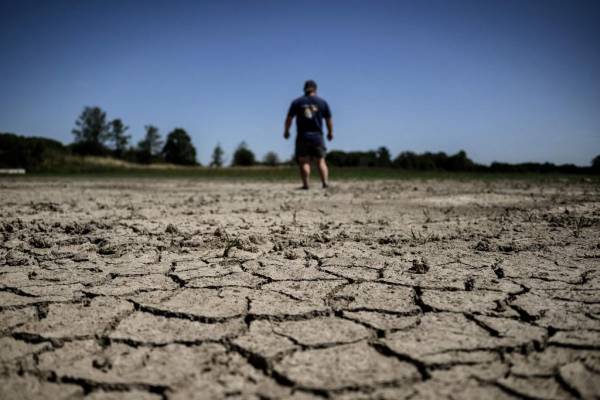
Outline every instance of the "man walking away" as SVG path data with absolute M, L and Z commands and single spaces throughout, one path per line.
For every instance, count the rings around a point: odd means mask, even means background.
M 316 82 L 312 80 L 307 80 L 304 85 L 304 96 L 295 99 L 291 104 L 285 121 L 284 132 L 284 138 L 287 139 L 291 136 L 289 131 L 293 119 L 296 118 L 297 134 L 295 148 L 295 157 L 298 163 L 303 184 L 302 189 L 309 189 L 310 164 L 311 158 L 316 160 L 323 188 L 328 188 L 328 168 L 325 159 L 326 150 L 323 132 L 323 119 L 325 119 L 328 131 L 327 138 L 330 142 L 333 138 L 333 126 L 330 109 L 326 101 L 317 96 L 317 86 Z

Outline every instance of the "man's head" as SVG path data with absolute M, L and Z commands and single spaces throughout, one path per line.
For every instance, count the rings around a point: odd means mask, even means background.
M 304 85 L 304 93 L 307 95 L 311 94 L 316 92 L 317 88 L 317 85 L 315 81 L 313 80 L 307 80 Z

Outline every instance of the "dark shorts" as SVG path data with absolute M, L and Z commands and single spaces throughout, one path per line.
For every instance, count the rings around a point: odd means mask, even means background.
M 322 140 L 318 141 L 296 140 L 295 154 L 296 160 L 299 158 L 324 158 L 326 154 L 326 148 Z

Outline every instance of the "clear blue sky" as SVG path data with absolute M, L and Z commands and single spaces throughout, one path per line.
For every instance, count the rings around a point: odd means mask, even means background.
M 229 156 L 242 139 L 260 156 L 271 149 L 286 158 L 292 154 L 293 142 L 282 140 L 283 119 L 291 100 L 300 94 L 304 79 L 315 79 L 333 111 L 336 136 L 329 149 L 357 150 L 388 146 L 394 156 L 402 150 L 454 152 L 463 148 L 475 161 L 547 161 L 585 165 L 600 152 L 600 1 L 507 0 L 441 1 L 212 1 L 57 1 L 0 0 L 0 131 L 51 137 L 69 144 L 76 117 L 86 105 L 98 105 L 107 111 L 109 118 L 123 118 L 137 143 L 146 124 L 156 124 L 164 135 L 177 126 L 185 128 L 192 137 L 201 162 L 206 163 L 214 146 L 220 141 Z

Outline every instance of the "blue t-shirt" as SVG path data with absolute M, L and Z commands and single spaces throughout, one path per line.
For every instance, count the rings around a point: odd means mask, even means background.
M 330 108 L 325 100 L 315 95 L 311 96 L 305 95 L 294 100 L 291 104 L 288 113 L 288 117 L 296 117 L 297 140 L 306 141 L 318 141 L 323 142 L 323 118 L 327 119 L 331 118 Z

